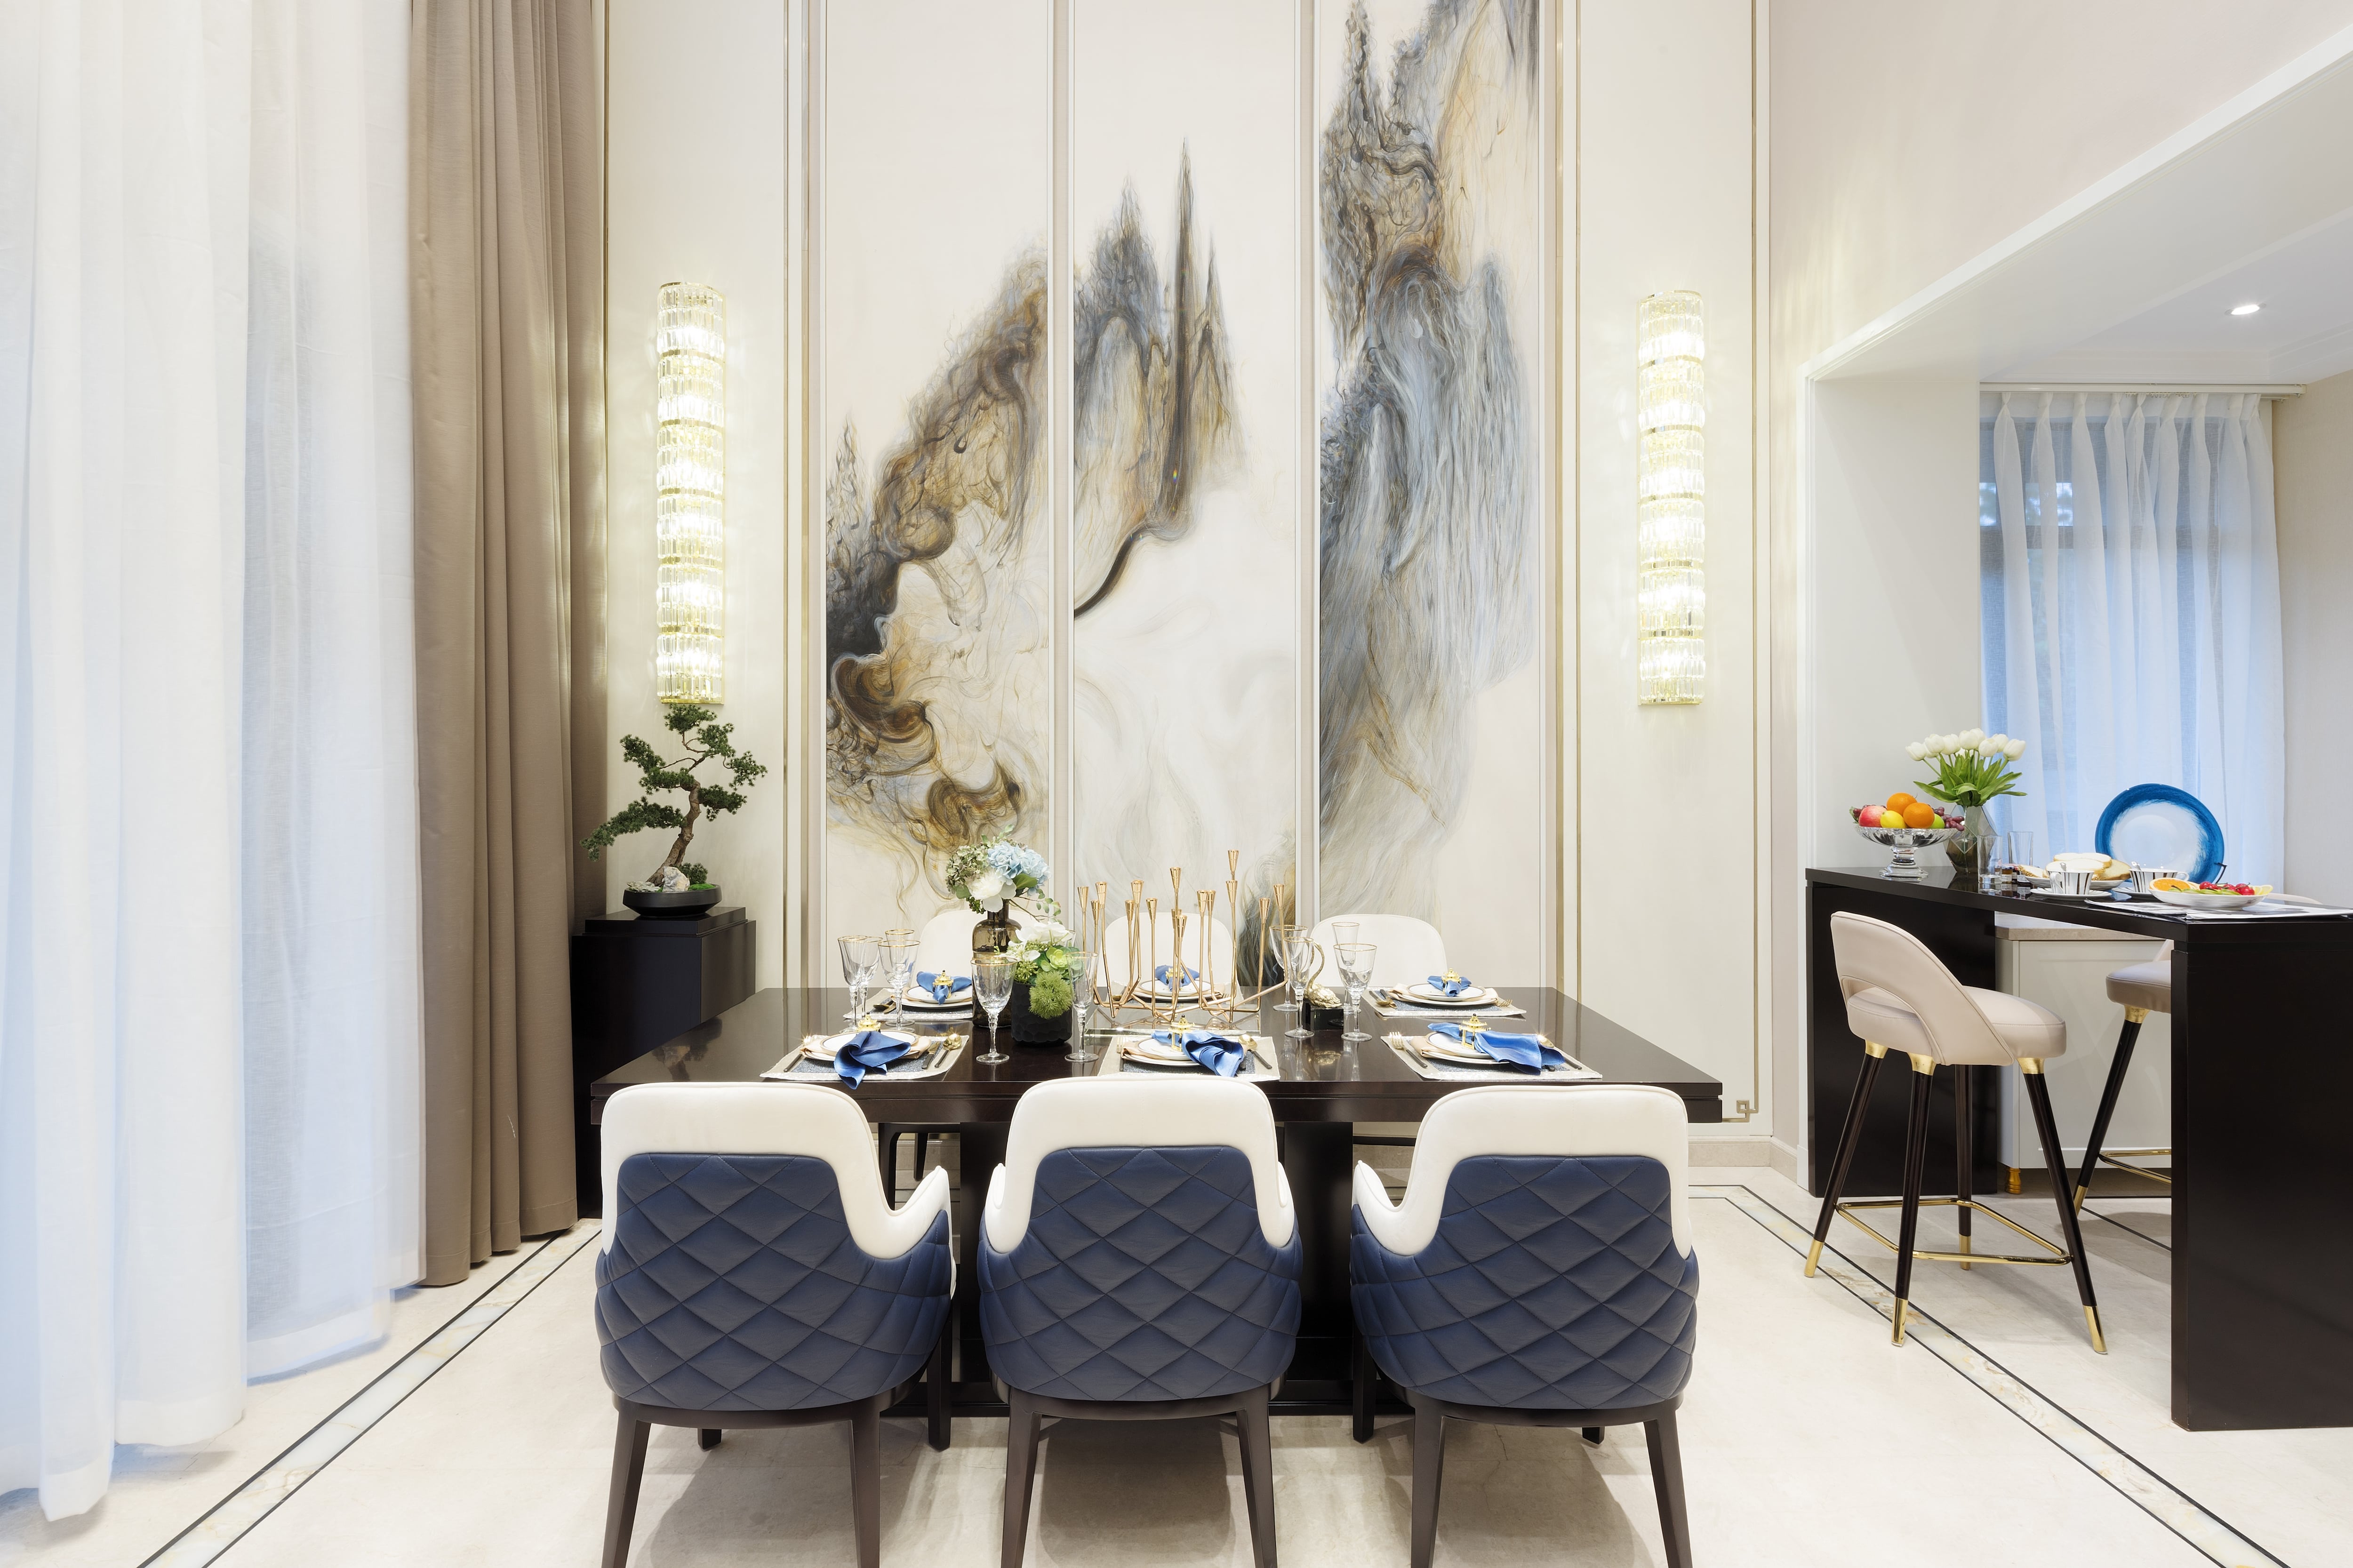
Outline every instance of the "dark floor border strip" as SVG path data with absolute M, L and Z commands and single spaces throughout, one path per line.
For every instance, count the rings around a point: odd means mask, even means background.
M 502 1277 L 149 1557 L 140 1568 L 197 1568 L 213 1563 L 543 1283 L 601 1233 L 599 1225 L 590 1220 L 570 1231 L 548 1237 Z
M 2151 1245 L 2169 1253 L 2173 1250 L 2168 1241 L 2161 1241 L 2124 1223 L 2111 1215 L 2090 1207 L 2088 1203 L 2100 1201 L 2095 1194 L 2080 1212 L 2086 1215 L 2096 1217 Z
M 1960 1377 L 2010 1413 L 2190 1547 L 2223 1568 L 2289 1568 L 2288 1564 L 2072 1411 L 1915 1303 L 1906 1314 L 1915 1338 Z M 1921 1325 L 1957 1345 L 2072 1426 L 2094 1445 L 2163 1491 L 2169 1493 L 2230 1542 L 2215 1543 L 2201 1541 L 2091 1462 L 1992 1387 L 1934 1347 L 1930 1335 L 1918 1332 Z M 1852 1256 L 1826 1242 L 1821 1271 L 1881 1316 L 1892 1320 L 1892 1309 L 1857 1288 L 1848 1272 L 1830 1266 L 1833 1258 L 1893 1301 L 1892 1290 Z M 1802 1237 L 1811 1239 L 1805 1224 L 1744 1183 L 1708 1184 L 1742 1192 Z M 1736 1200 L 1721 1197 L 1800 1258 L 1806 1250 L 1794 1236 L 1785 1235 Z M 1696 1186 L 1694 1196 L 1713 1196 L 1704 1186 Z M 2256 1562 L 2248 1562 L 2236 1548 L 2253 1553 Z

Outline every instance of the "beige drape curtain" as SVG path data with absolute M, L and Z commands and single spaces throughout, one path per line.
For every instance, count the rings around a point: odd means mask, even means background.
M 453 1283 L 488 1256 L 576 1220 L 567 950 L 573 918 L 599 905 L 575 846 L 601 814 L 603 782 L 602 208 L 601 140 L 591 0 L 412 0 L 410 181 L 416 489 L 416 614 L 423 948 L 426 1283 Z

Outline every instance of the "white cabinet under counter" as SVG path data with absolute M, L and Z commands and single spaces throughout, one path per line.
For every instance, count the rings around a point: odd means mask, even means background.
M 2155 960 L 2164 942 L 2082 926 L 2004 913 L 1997 916 L 1996 979 L 1998 989 L 2025 997 L 2056 1013 L 2066 1023 L 2068 1049 L 2046 1068 L 2055 1120 L 2071 1164 L 2079 1167 L 2123 1021 L 2123 1008 L 2106 996 L 2106 976 L 2116 969 Z M 2170 1029 L 2168 1016 L 2151 1013 L 2142 1029 L 2105 1144 L 2111 1150 L 2170 1146 Z M 1999 1159 L 2012 1169 L 2040 1168 L 2045 1163 L 2016 1069 L 2004 1071 L 1999 1124 Z

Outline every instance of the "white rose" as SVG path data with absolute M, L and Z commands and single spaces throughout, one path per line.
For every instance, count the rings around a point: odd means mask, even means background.
M 1924 759 L 1926 754 L 1926 747 L 1923 742 L 1916 742 L 1907 744 L 1905 751 L 1908 757 L 1916 762 Z
M 2005 748 L 2004 754 L 2008 759 L 2014 760 L 2022 757 L 2026 743 L 2022 739 L 2010 739 Z
M 972 879 L 968 884 L 968 898 L 987 912 L 996 912 L 1003 907 L 1005 886 L 1004 878 L 997 872 L 990 868 Z
M 1973 727 L 1960 733 L 1957 740 L 1964 750 L 1973 750 L 1984 737 L 1984 732 L 1979 729 Z

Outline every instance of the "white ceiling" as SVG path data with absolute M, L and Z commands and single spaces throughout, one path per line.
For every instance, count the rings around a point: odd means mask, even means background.
M 1990 378 L 1999 380 L 2311 382 L 2353 369 L 2353 215 L 2348 213 L 2058 353 Z M 2232 306 L 2258 302 L 2263 309 L 2250 317 L 2233 317 Z

